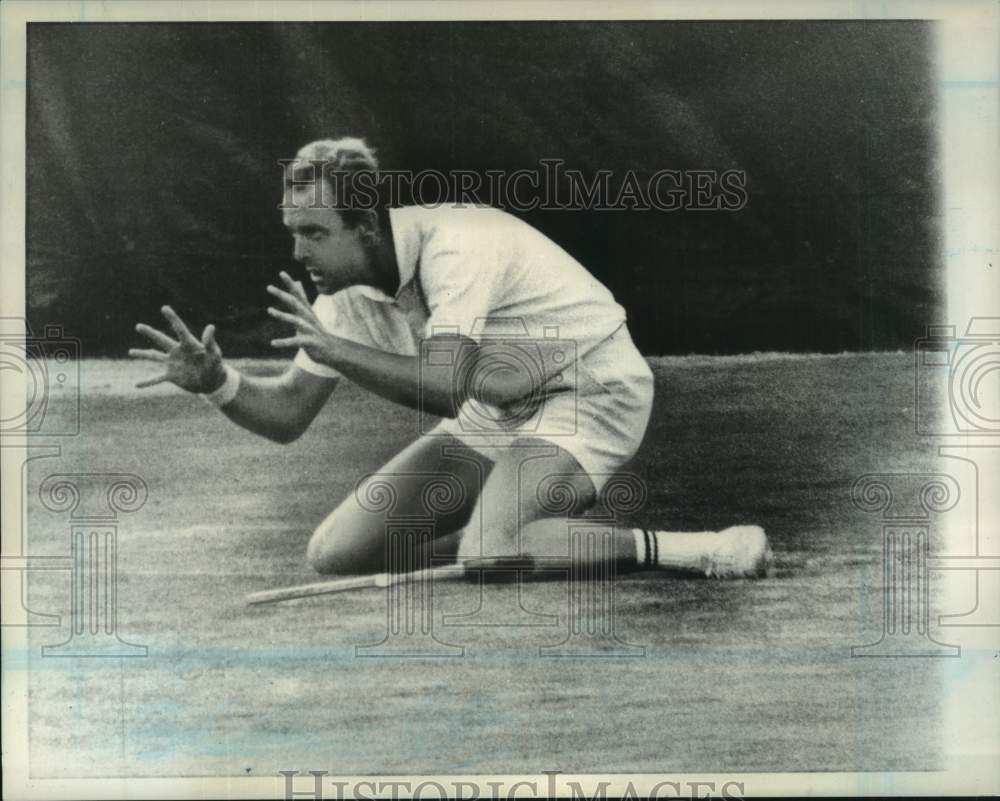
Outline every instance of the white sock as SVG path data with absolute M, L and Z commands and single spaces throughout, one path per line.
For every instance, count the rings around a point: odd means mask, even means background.
M 632 530 L 635 541 L 637 560 L 638 564 L 647 568 L 698 569 L 708 548 L 715 544 L 717 538 L 706 539 L 706 535 L 712 535 L 718 533 L 709 531 L 695 532 L 671 532 L 637 528 Z

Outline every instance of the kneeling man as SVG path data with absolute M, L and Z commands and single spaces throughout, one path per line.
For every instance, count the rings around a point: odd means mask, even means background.
M 287 174 L 281 214 L 294 243 L 294 258 L 305 267 L 319 295 L 311 305 L 301 284 L 282 271 L 281 286 L 267 287 L 276 304 L 268 313 L 294 327 L 294 335 L 271 342 L 275 347 L 298 349 L 293 362 L 280 378 L 247 377 L 224 362 L 211 324 L 196 338 L 169 305 L 162 310 L 177 339 L 142 323 L 136 328 L 158 348 L 130 350 L 131 356 L 161 363 L 165 372 L 139 386 L 166 381 L 204 396 L 238 425 L 275 441 L 290 442 L 304 433 L 342 377 L 402 406 L 440 418 L 368 481 L 390 482 L 397 515 L 427 515 L 424 493 L 438 475 L 459 481 L 457 499 L 437 512 L 437 539 L 420 547 L 433 549 L 433 559 L 568 557 L 566 516 L 579 515 L 595 504 L 606 482 L 638 450 L 649 421 L 653 396 L 653 374 L 630 338 L 625 311 L 608 290 L 557 244 L 512 215 L 487 207 L 356 208 L 341 198 L 354 175 L 378 170 L 374 154 L 361 139 L 315 141 L 301 149 Z M 695 570 L 719 577 L 759 575 L 769 568 L 772 553 L 760 527 L 740 525 L 718 532 L 670 532 L 645 529 L 615 530 L 612 556 L 622 566 Z M 306 549 L 309 562 L 320 573 L 368 573 L 400 568 L 387 563 L 384 517 L 362 501 L 368 488 L 363 481 L 315 530 Z M 430 564 L 430 552 L 405 561 L 415 567 Z M 575 559 L 607 558 L 598 554 L 574 554 Z

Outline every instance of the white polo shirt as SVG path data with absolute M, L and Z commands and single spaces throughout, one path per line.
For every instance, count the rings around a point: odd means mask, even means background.
M 394 298 L 369 286 L 354 286 L 330 295 L 319 295 L 312 307 L 329 333 L 381 350 L 404 355 L 418 355 L 420 341 L 437 333 L 458 333 L 477 341 L 491 337 L 522 336 L 573 340 L 578 359 L 609 337 L 625 322 L 626 314 L 607 289 L 561 247 L 518 218 L 497 209 L 478 207 L 457 208 L 445 206 L 434 209 L 416 206 L 390 209 L 389 214 L 401 284 Z M 299 368 L 318 376 L 337 377 L 339 371 L 315 362 L 301 349 L 293 360 Z

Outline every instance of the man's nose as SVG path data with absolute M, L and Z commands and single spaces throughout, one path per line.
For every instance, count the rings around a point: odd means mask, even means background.
M 301 263 L 305 261 L 307 257 L 307 246 L 303 239 L 296 238 L 294 242 L 294 247 L 293 256 L 294 260 Z

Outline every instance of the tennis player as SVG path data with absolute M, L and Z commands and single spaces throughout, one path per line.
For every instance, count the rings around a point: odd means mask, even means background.
M 158 347 L 129 350 L 130 356 L 162 363 L 163 373 L 138 385 L 147 386 L 166 381 L 203 396 L 236 424 L 277 442 L 289 443 L 304 434 L 342 378 L 411 410 L 416 423 L 433 414 L 436 424 L 423 427 L 416 439 L 367 481 L 390 482 L 397 516 L 428 514 L 423 493 L 434 477 L 447 476 L 461 485 L 456 501 L 436 513 L 437 539 L 428 544 L 434 559 L 569 557 L 566 515 L 579 515 L 594 504 L 608 479 L 637 452 L 649 422 L 653 397 L 653 374 L 630 338 L 625 311 L 608 290 L 558 245 L 516 217 L 489 207 L 356 208 L 336 196 L 359 171 L 377 171 L 376 156 L 362 139 L 317 140 L 301 149 L 286 175 L 282 207 L 283 221 L 294 242 L 294 259 L 304 266 L 319 295 L 311 305 L 302 284 L 283 271 L 280 286 L 266 287 L 275 300 L 269 315 L 290 325 L 295 333 L 272 341 L 274 348 L 298 350 L 281 377 L 248 377 L 224 361 L 211 324 L 198 339 L 168 305 L 161 310 L 175 337 L 141 323 L 136 329 Z M 720 532 L 674 532 L 624 528 L 614 532 L 614 557 L 623 567 L 690 569 L 721 577 L 758 575 L 768 569 L 772 556 L 762 528 L 741 524 Z M 368 488 L 363 481 L 316 529 L 307 546 L 307 560 L 319 573 L 367 573 L 387 570 L 384 512 L 363 501 Z M 564 504 L 556 515 L 540 489 L 557 479 Z M 414 557 L 413 566 L 428 565 L 431 553 Z

